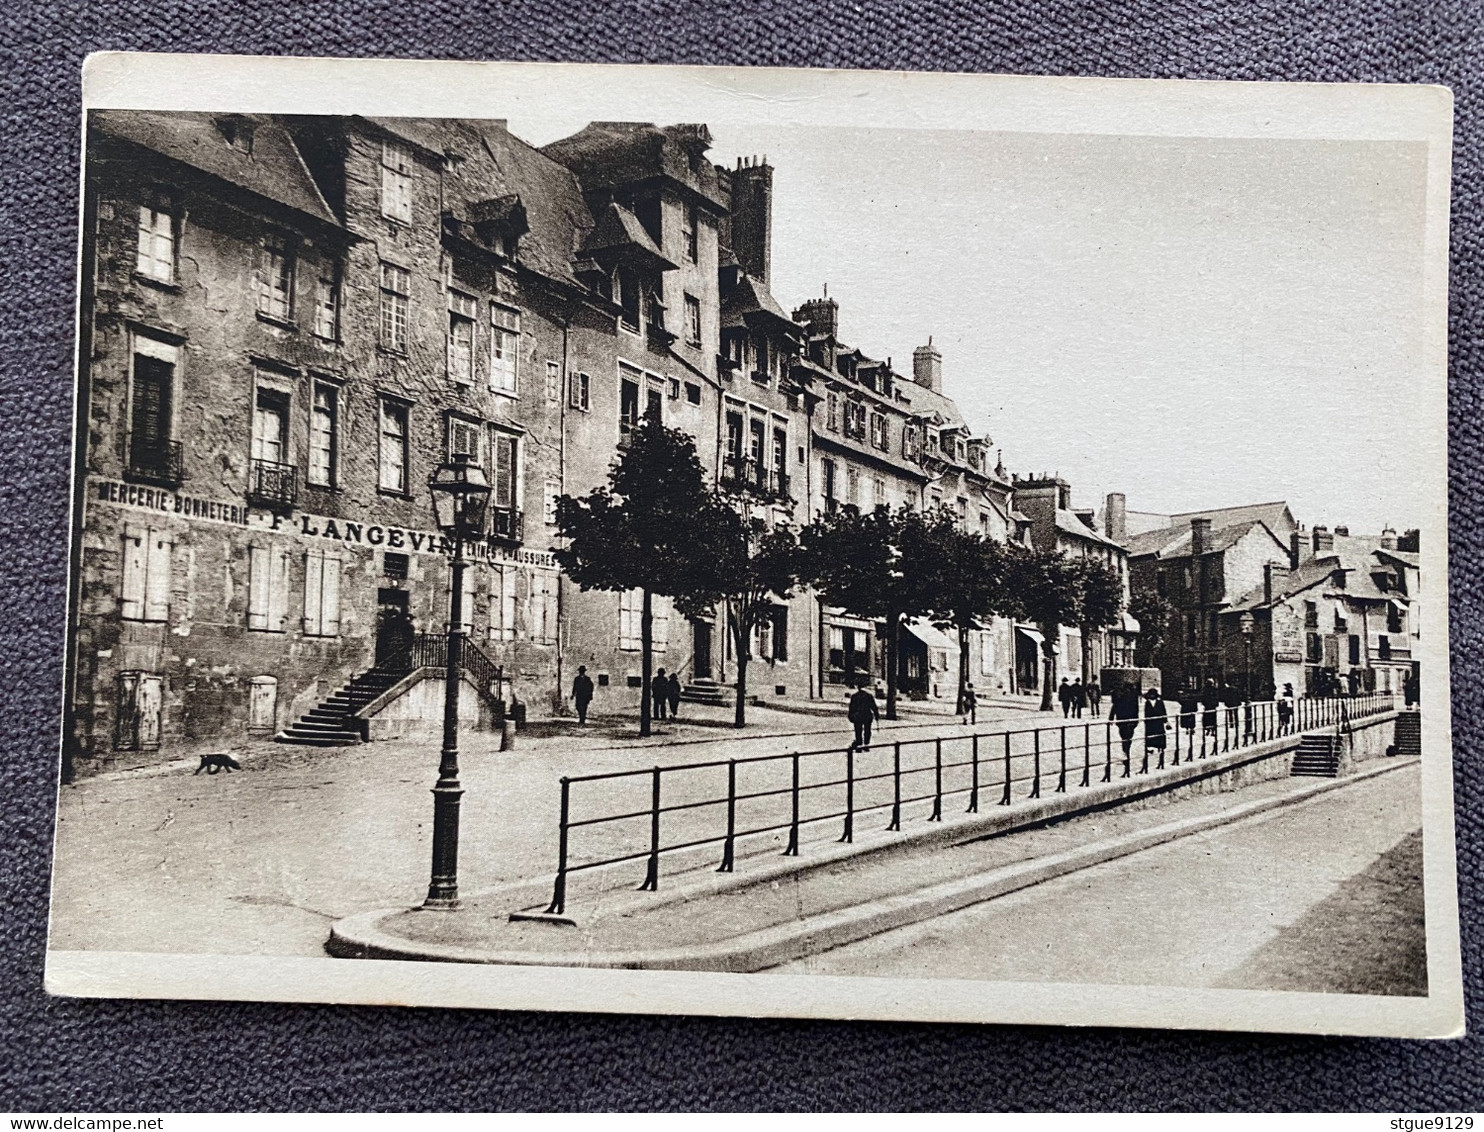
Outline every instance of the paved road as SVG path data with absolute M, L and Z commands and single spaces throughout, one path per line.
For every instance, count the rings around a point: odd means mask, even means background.
M 1315 909 L 1337 908 L 1350 918 L 1357 914 L 1354 904 L 1335 901 L 1336 894 L 1420 828 L 1420 784 L 1415 765 L 1346 787 L 1310 802 L 1223 827 L 1054 880 L 1025 891 L 778 968 L 797 973 L 940 977 L 996 980 L 1180 986 L 1302 987 L 1292 946 L 1275 947 L 1300 929 L 1313 955 L 1316 981 L 1323 983 L 1328 950 L 1342 942 L 1345 926 L 1339 923 L 1330 937 L 1313 921 Z M 1372 908 L 1378 922 L 1394 920 L 1390 908 Z M 1374 886 L 1377 900 L 1388 900 L 1384 887 Z
M 397 741 L 325 750 L 260 743 L 237 774 L 193 775 L 191 765 L 84 780 L 60 793 L 51 945 L 58 948 L 319 955 L 331 920 L 368 909 L 416 903 L 426 891 L 430 852 L 431 787 L 439 758 L 437 741 Z M 549 878 L 555 867 L 559 776 L 842 745 L 849 741 L 840 717 L 756 710 L 756 728 L 742 737 L 725 726 L 722 711 L 672 727 L 653 746 L 622 738 L 632 721 L 602 720 L 580 737 L 571 726 L 525 732 L 516 751 L 501 754 L 489 736 L 464 737 L 461 879 L 467 892 L 534 877 Z M 902 727 L 881 732 L 896 737 L 962 733 L 953 716 L 909 708 Z M 993 718 L 1045 724 L 1047 717 L 1005 707 L 981 712 L 981 727 L 994 727 Z M 607 807 L 628 801 L 595 788 L 587 802 Z M 646 778 L 630 780 L 642 805 L 648 806 Z M 602 838 L 592 838 L 586 848 L 606 848 Z

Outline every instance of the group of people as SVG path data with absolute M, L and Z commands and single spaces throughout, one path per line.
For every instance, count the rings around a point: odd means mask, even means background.
M 1248 701 L 1241 691 L 1228 682 L 1218 685 L 1214 679 L 1207 679 L 1200 691 L 1188 685 L 1176 693 L 1179 706 L 1178 724 L 1193 738 L 1198 714 L 1204 737 L 1216 738 L 1221 724 L 1221 712 L 1225 712 L 1227 730 L 1231 731 L 1241 726 L 1239 711 Z M 1147 750 L 1162 751 L 1166 745 L 1166 734 L 1169 729 L 1168 712 L 1159 688 L 1149 688 L 1141 698 L 1136 687 L 1126 686 L 1112 693 L 1110 716 L 1117 726 L 1124 754 L 1128 754 L 1141 717 L 1145 727 L 1145 745 Z M 1285 733 L 1293 728 L 1295 713 L 1295 697 L 1292 683 L 1285 683 L 1282 692 L 1275 697 L 1278 733 Z M 1249 732 L 1254 727 L 1250 707 L 1244 724 Z
M 659 668 L 652 678 L 650 695 L 651 711 L 653 719 L 677 718 L 682 686 L 677 673 L 667 675 L 665 668 Z M 594 695 L 594 684 L 584 665 L 579 665 L 572 687 L 572 698 L 577 713 L 579 725 L 585 725 L 589 708 Z
M 1079 677 L 1074 683 L 1069 683 L 1067 678 L 1063 678 L 1058 694 L 1064 718 L 1082 718 L 1085 711 L 1090 709 L 1093 717 L 1099 717 L 1101 713 L 1102 690 L 1095 677 L 1086 683 Z

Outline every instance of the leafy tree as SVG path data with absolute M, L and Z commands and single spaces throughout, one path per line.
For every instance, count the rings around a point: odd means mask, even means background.
M 1153 589 L 1138 588 L 1133 591 L 1129 605 L 1130 612 L 1141 626 L 1135 650 L 1135 662 L 1141 667 L 1157 667 L 1165 646 L 1178 632 L 1177 617 L 1178 611 L 1173 603 Z
M 1011 575 L 1013 603 L 1021 618 L 1036 623 L 1042 635 L 1043 675 L 1041 711 L 1051 711 L 1053 686 L 1057 675 L 1056 654 L 1062 626 L 1081 623 L 1082 571 L 1078 564 L 1060 551 L 1044 550 L 1028 550 L 1014 556 Z
M 761 520 L 751 519 L 731 501 L 718 496 L 703 526 L 696 531 L 698 545 L 704 546 L 707 555 L 705 589 L 726 601 L 729 613 L 727 620 L 736 659 L 736 696 L 734 726 L 744 727 L 748 669 L 754 631 L 774 617 L 774 599 L 788 600 L 797 585 L 803 560 L 797 534 L 791 527 L 780 525 L 770 530 Z
M 705 527 L 714 506 L 692 439 L 685 431 L 665 428 L 658 420 L 648 417 L 639 423 L 610 471 L 608 484 L 579 499 L 563 495 L 557 501 L 557 525 L 566 545 L 554 552 L 560 565 L 582 590 L 642 591 L 640 736 L 651 734 L 652 646 L 652 596 L 671 596 L 683 611 L 714 597 L 706 564 L 712 550 L 694 534 Z
M 804 549 L 805 575 L 825 604 L 839 607 L 856 617 L 885 622 L 886 718 L 897 719 L 898 645 L 902 620 L 926 615 L 934 608 L 934 588 L 939 577 L 937 556 L 944 542 L 944 526 L 953 527 L 953 518 L 946 510 L 926 515 L 905 506 L 894 511 L 882 505 L 865 514 L 848 506 L 809 525 L 800 535 Z
M 943 542 L 937 565 L 935 584 L 935 625 L 941 629 L 956 629 L 959 648 L 958 710 L 966 710 L 969 678 L 969 631 L 986 628 L 992 617 L 1009 614 L 1014 609 L 1010 587 L 1013 556 L 1018 548 L 991 540 L 978 533 L 965 531 L 954 526 Z
M 1118 570 L 1106 563 L 1092 558 L 1075 559 L 1080 593 L 1077 623 L 1082 632 L 1085 662 L 1086 644 L 1094 631 L 1117 624 L 1124 609 L 1124 590 L 1122 577 Z

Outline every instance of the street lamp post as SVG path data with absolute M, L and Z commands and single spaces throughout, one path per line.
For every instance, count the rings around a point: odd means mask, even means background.
M 434 816 L 431 879 L 424 909 L 451 909 L 458 905 L 457 864 L 461 799 L 463 792 L 459 779 L 458 752 L 458 716 L 463 644 L 463 579 L 467 564 L 464 556 L 465 542 L 482 536 L 490 489 L 482 469 L 465 453 L 456 453 L 450 462 L 440 465 L 429 482 L 438 529 L 452 541 L 451 580 L 446 646 L 445 687 L 442 747 L 438 780 L 433 788 Z
M 1254 686 L 1255 678 L 1255 673 L 1253 665 L 1253 641 L 1255 625 L 1253 614 L 1249 611 L 1245 611 L 1240 615 L 1239 624 L 1244 643 L 1247 696 L 1250 703 L 1255 697 Z

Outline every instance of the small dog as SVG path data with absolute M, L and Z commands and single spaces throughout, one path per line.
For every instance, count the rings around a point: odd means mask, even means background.
M 210 775 L 214 775 L 224 769 L 229 773 L 234 770 L 240 770 L 242 766 L 228 753 L 211 753 L 202 755 L 200 764 L 194 774 L 199 774 L 203 769 Z

